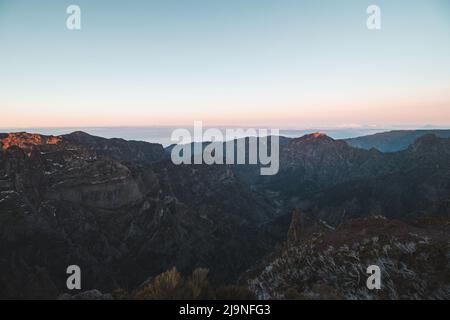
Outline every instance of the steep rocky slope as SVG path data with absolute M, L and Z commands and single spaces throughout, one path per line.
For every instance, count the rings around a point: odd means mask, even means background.
M 283 212 L 289 212 L 297 208 L 309 212 L 313 212 L 321 218 L 335 225 L 353 217 L 361 217 L 380 214 L 399 218 L 410 215 L 433 214 L 446 215 L 450 213 L 449 205 L 450 185 L 450 139 L 439 138 L 433 135 L 425 135 L 418 139 L 406 150 L 393 153 L 382 153 L 376 150 L 364 150 L 351 147 L 343 141 L 334 140 L 322 134 L 311 134 L 301 138 L 289 139 L 280 145 L 280 172 L 274 176 L 257 176 L 255 170 L 245 166 L 235 170 L 240 178 L 246 181 L 268 198 L 278 203 Z
M 227 166 L 175 166 L 168 160 L 150 161 L 159 158 L 162 147 L 136 145 L 133 141 L 129 147 L 122 141 L 93 138 L 80 133 L 66 137 L 49 137 L 24 134 L 1 136 L 0 167 L 0 294 L 2 298 L 20 297 L 54 298 L 65 289 L 66 267 L 71 264 L 78 264 L 83 270 L 83 287 L 110 290 L 119 287 L 132 288 L 151 276 L 174 266 L 185 273 L 198 266 L 210 268 L 213 281 L 231 281 L 268 251 L 276 239 L 259 226 L 274 216 L 274 210 L 267 202 L 239 181 Z
M 405 151 L 384 155 L 378 162 L 384 166 L 375 174 L 359 177 L 352 180 L 339 183 L 318 193 L 311 198 L 312 207 L 307 208 L 318 217 L 336 225 L 350 218 L 361 217 L 373 215 L 384 215 L 392 218 L 403 219 L 416 216 L 433 215 L 450 216 L 450 140 L 441 138 L 431 135 L 427 135 L 418 139 Z
M 291 227 L 289 240 L 285 247 L 276 252 L 256 268 L 247 274 L 247 282 L 250 289 L 261 299 L 450 299 L 450 243 L 448 235 L 450 231 L 450 220 L 446 218 L 426 218 L 408 224 L 394 220 L 389 220 L 383 217 L 374 217 L 347 221 L 334 230 L 323 225 L 302 235 L 301 218 L 296 214 Z M 366 285 L 368 275 L 367 268 L 373 264 L 381 268 L 381 290 L 369 290 Z

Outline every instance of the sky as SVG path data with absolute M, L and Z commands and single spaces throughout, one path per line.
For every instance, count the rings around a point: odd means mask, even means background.
M 283 128 L 328 127 L 446 126 L 450 126 L 450 0 L 225 0 L 137 0 L 117 1 L 95 0 L 0 0 L 0 128 L 111 126 L 191 125 L 196 119 L 207 125 L 266 126 Z M 68 30 L 66 26 L 66 7 L 76 3 L 81 9 L 81 30 Z M 371 3 L 381 7 L 381 30 L 368 30 L 366 9 Z

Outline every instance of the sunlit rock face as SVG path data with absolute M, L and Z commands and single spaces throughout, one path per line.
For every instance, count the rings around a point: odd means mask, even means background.
M 62 142 L 63 139 L 61 137 L 38 135 L 40 134 L 33 134 L 23 132 L 19 133 L 0 134 L 0 145 L 3 150 L 5 150 L 11 147 L 15 146 L 27 151 L 31 151 L 34 147 L 38 146 L 51 145 L 56 145 Z

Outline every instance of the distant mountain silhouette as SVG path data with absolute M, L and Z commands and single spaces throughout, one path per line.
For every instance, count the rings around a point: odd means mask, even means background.
M 433 134 L 442 138 L 450 138 L 450 130 L 428 129 L 430 130 L 402 130 L 379 133 L 371 135 L 348 139 L 344 140 L 350 145 L 354 147 L 366 149 L 375 148 L 383 152 L 393 152 L 403 150 L 413 143 L 416 139 L 424 135 Z

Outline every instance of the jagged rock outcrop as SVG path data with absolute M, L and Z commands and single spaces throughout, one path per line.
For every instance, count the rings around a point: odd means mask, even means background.
M 312 237 L 317 236 L 335 229 L 326 223 L 301 211 L 301 210 L 296 209 L 292 214 L 290 226 L 288 231 L 287 242 L 288 245 L 296 245 Z
M 292 216 L 292 220 L 289 229 L 287 239 L 288 244 L 294 244 L 299 243 L 304 235 L 305 230 L 304 223 L 304 214 L 300 211 L 297 210 L 293 212 Z
M 280 252 L 272 256 L 248 274 L 248 286 L 260 299 L 450 299 L 450 244 L 448 236 L 450 224 L 448 218 L 434 217 L 408 224 L 399 221 L 386 219 L 382 217 L 367 218 L 347 221 L 335 230 L 315 235 L 296 244 L 292 243 Z M 381 290 L 369 290 L 366 285 L 367 267 L 375 265 L 381 268 Z

